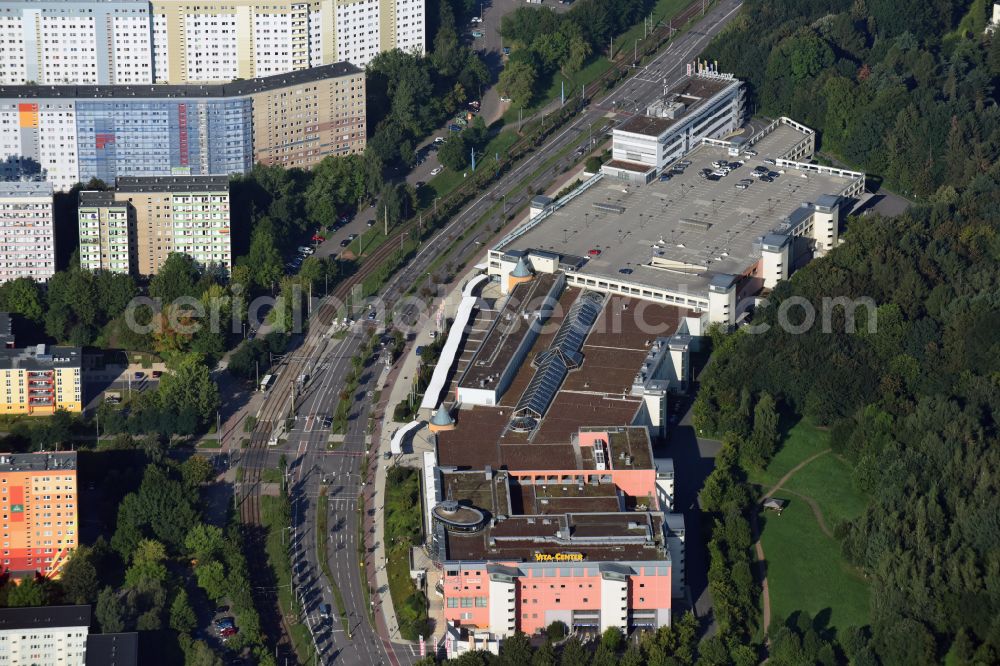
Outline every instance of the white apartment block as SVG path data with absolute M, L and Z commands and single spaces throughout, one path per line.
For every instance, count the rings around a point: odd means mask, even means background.
M 85 666 L 88 626 L 69 626 L 67 627 L 47 627 L 42 629 L 30 628 L 0 632 L 0 664 L 7 666 L 32 666 L 36 664 L 54 664 L 72 666 Z
M 42 85 L 87 84 L 207 83 L 264 77 L 344 61 L 363 67 L 378 53 L 396 48 L 423 54 L 425 47 L 425 0 L 0 0 L 0 85 L 14 85 L 32 82 Z
M 90 634 L 89 629 L 91 622 L 91 607 L 87 605 L 9 608 L 0 609 L 0 666 L 135 666 L 138 662 L 138 633 Z
M 150 3 L 142 0 L 117 0 L 113 2 L 90 0 L 4 0 L 0 2 L 0 85 L 13 85 L 31 82 L 50 85 L 69 84 L 140 84 L 153 82 L 150 18 Z
M 45 182 L 0 182 L 0 283 L 23 277 L 29 277 L 41 282 L 47 281 L 55 272 L 55 252 L 52 184 Z

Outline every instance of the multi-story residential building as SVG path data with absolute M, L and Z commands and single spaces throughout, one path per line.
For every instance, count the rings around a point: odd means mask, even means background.
M 13 414 L 52 414 L 57 408 L 79 413 L 82 409 L 82 353 L 79 347 L 49 347 L 43 344 L 30 347 L 0 349 L 0 413 Z
M 16 608 L 0 608 L 0 664 L 60 664 L 82 666 L 86 663 L 86 649 L 91 617 L 91 607 L 86 605 Z
M 57 579 L 61 568 L 77 545 L 78 522 L 77 489 L 77 457 L 75 452 L 44 453 L 0 454 L 0 501 L 3 511 L 3 572 L 18 577 L 40 575 Z
M 255 162 L 307 168 L 328 156 L 363 151 L 367 134 L 364 72 L 346 62 L 292 73 L 225 84 L 185 86 L 0 86 L 0 159 L 11 158 L 8 169 L 13 170 L 19 160 L 38 161 L 47 179 L 60 191 L 95 178 L 111 184 L 120 176 L 223 175 L 247 172 Z
M 230 271 L 232 266 L 229 185 L 227 176 L 167 176 L 163 177 L 119 177 L 115 192 L 81 192 L 79 214 L 81 258 L 81 267 L 90 270 L 104 269 L 116 272 L 136 272 L 145 275 L 155 274 L 171 252 L 187 254 L 204 266 L 218 266 Z
M 79 222 L 80 262 L 82 269 L 93 271 L 101 269 L 117 273 L 131 273 L 134 268 L 134 217 L 130 221 L 130 208 L 127 202 L 116 201 L 112 192 L 92 191 L 82 191 L 79 196 L 78 218 Z
M 28 277 L 45 282 L 55 273 L 55 250 L 52 184 L 44 182 L 0 182 L 0 283 L 22 277 Z
M 150 3 L 142 0 L 103 0 L 4 0 L 0 5 L 0 83 L 5 84 L 140 84 L 153 82 L 153 59 Z
M 91 607 L 87 605 L 9 608 L 0 609 L 0 664 L 11 666 L 35 664 L 66 666 L 135 666 L 138 662 L 138 633 L 89 634 Z
M 396 48 L 423 54 L 425 46 L 424 0 L 0 0 L 0 84 L 89 85 L 169 83 L 211 83 L 270 76 L 345 61 L 363 67 L 378 53 Z

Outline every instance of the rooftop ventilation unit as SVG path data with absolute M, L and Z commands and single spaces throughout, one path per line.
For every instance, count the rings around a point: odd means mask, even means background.
M 604 212 L 619 214 L 623 214 L 626 210 L 624 206 L 603 202 L 594 202 L 593 207 Z

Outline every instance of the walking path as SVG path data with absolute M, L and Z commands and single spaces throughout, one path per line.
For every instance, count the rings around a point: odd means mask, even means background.
M 771 496 L 783 487 L 784 484 L 793 476 L 804 467 L 816 459 L 832 451 L 828 448 L 813 455 L 799 463 L 785 474 L 774 486 L 760 497 L 757 501 L 761 501 L 765 498 Z
M 757 510 L 756 505 L 751 512 L 750 521 L 751 530 L 754 541 L 754 547 L 757 560 L 758 574 L 760 580 L 762 592 L 763 631 L 766 636 L 771 620 L 771 608 L 768 585 L 766 574 L 766 561 L 760 537 Z M 779 480 L 776 484 L 758 498 L 758 503 L 778 492 L 798 471 L 818 458 L 832 451 L 828 448 L 813 455 L 797 464 L 783 476 Z M 818 506 L 815 501 L 811 498 L 793 491 L 786 491 L 799 497 L 806 501 L 811 508 L 821 529 L 828 537 L 833 538 L 833 534 L 827 527 Z

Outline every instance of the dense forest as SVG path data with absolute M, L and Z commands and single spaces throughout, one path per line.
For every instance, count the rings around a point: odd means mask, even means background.
M 995 100 L 1000 69 L 1000 40 L 983 36 L 989 9 L 984 0 L 938 0 L 934 2 L 875 0 L 749 0 L 728 29 L 710 47 L 705 55 L 749 83 L 756 112 L 772 116 L 787 115 L 820 131 L 822 149 L 882 179 L 905 194 L 949 196 L 950 188 L 959 188 L 995 163 L 1000 149 L 1000 111 Z
M 772 638 L 770 654 L 773 663 L 930 664 L 998 663 L 1000 656 L 1000 325 L 1000 133 L 996 93 L 1000 78 L 1000 37 L 984 37 L 986 3 L 933 2 L 748 2 L 731 28 L 712 44 L 711 57 L 750 81 L 761 112 L 793 116 L 818 128 L 824 150 L 916 196 L 919 202 L 898 218 L 868 216 L 849 220 L 843 245 L 779 285 L 752 319 L 767 332 L 719 335 L 695 405 L 695 426 L 724 438 L 726 445 L 701 499 L 716 516 L 710 582 L 723 632 L 711 641 L 742 662 L 757 625 L 755 606 L 745 604 L 756 589 L 742 581 L 750 555 L 743 525 L 755 510 L 745 471 L 765 465 L 775 449 L 755 437 L 760 402 L 775 401 L 786 422 L 804 416 L 830 430 L 833 451 L 852 463 L 854 484 L 870 498 L 863 516 L 836 529 L 845 558 L 863 571 L 872 588 L 871 627 L 846 629 L 826 643 L 805 637 L 806 625 L 782 627 Z M 852 331 L 846 308 L 833 308 L 832 326 L 794 335 L 778 326 L 780 306 L 791 298 L 805 298 L 821 313 L 823 298 L 871 299 L 873 307 L 857 307 Z M 793 324 L 802 309 L 790 309 Z
M 579 71 L 593 54 L 602 52 L 609 48 L 611 37 L 622 33 L 648 15 L 654 4 L 649 0 L 578 0 L 567 13 L 558 13 L 547 7 L 519 7 L 502 18 L 501 31 L 512 52 L 500 76 L 498 87 L 518 106 L 527 106 L 541 89 L 545 88 L 554 73 L 559 72 L 568 77 Z

